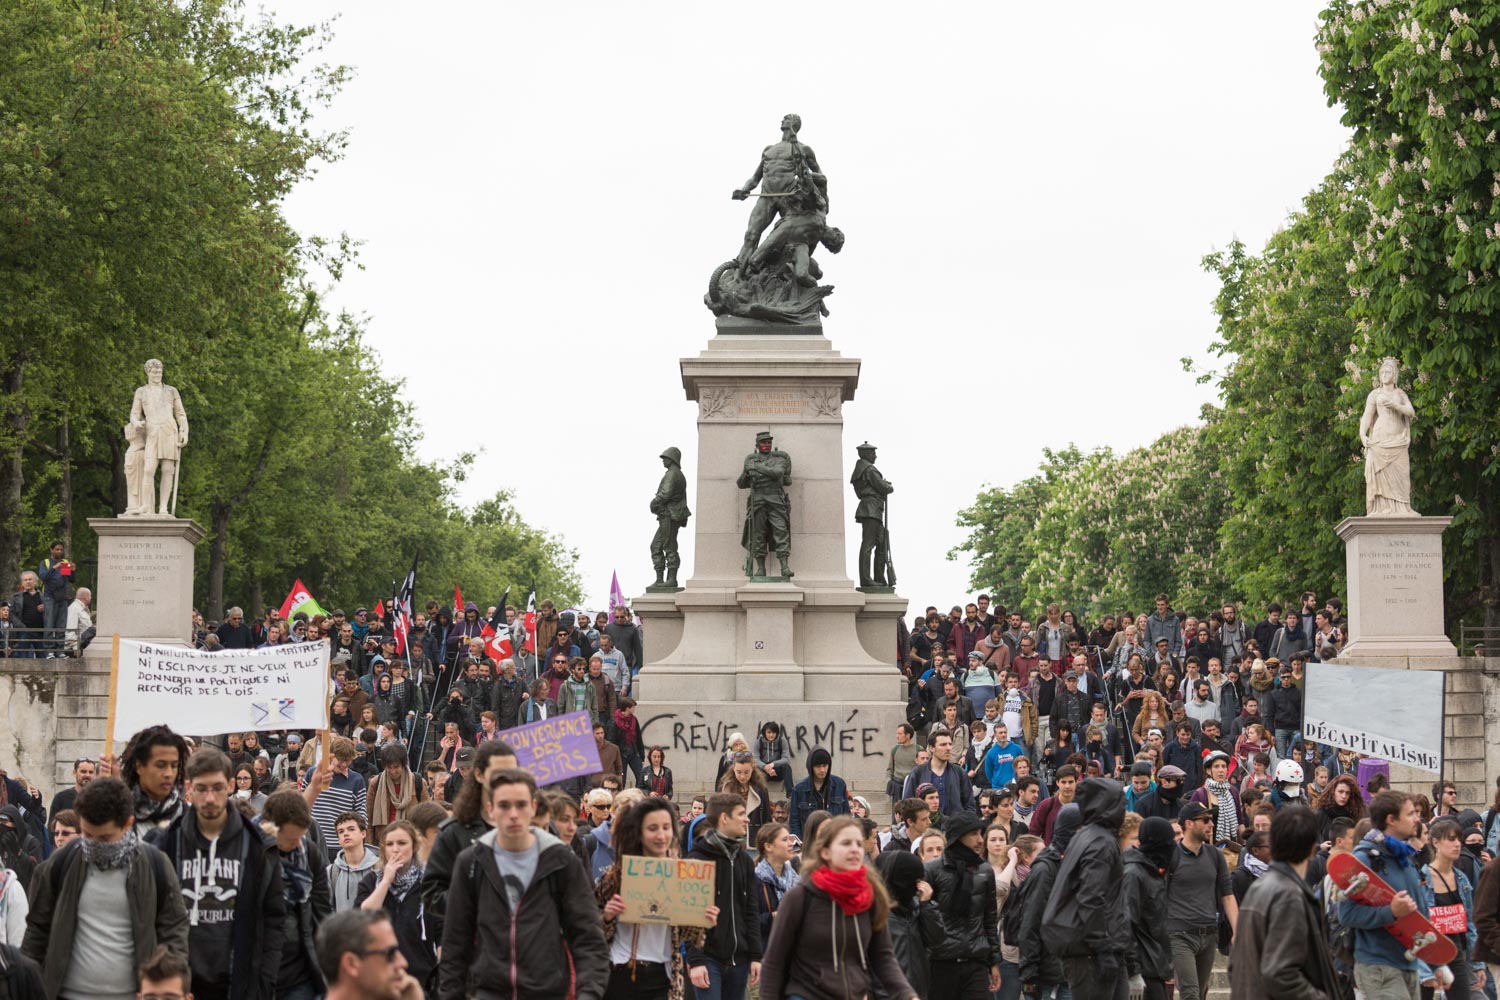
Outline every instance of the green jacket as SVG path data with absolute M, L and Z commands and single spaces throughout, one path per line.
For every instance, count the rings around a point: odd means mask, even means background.
M 81 838 L 59 850 L 37 868 L 30 887 L 30 908 L 21 951 L 42 966 L 44 983 L 49 1000 L 57 998 L 69 966 L 77 925 L 78 905 L 88 865 L 83 856 Z M 133 944 L 136 965 L 143 964 L 159 943 L 184 960 L 188 958 L 188 918 L 178 881 L 165 854 L 142 841 L 126 874 L 127 895 L 131 908 L 131 923 L 137 930 Z

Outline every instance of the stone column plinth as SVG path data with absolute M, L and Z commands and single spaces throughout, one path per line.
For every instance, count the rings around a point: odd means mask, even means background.
M 90 518 L 88 523 L 98 536 L 98 584 L 94 597 L 96 629 L 101 639 L 113 635 L 161 643 L 189 644 L 192 637 L 194 546 L 205 536 L 204 528 L 190 519 L 148 516 L 113 518 Z M 108 647 L 108 642 L 95 643 L 88 652 Z
M 645 664 L 635 684 L 644 741 L 665 746 L 678 788 L 688 794 L 711 786 L 730 733 L 741 730 L 752 742 L 760 723 L 772 719 L 784 725 L 794 759 L 793 777 L 805 777 L 805 755 L 816 744 L 831 750 L 835 772 L 872 801 L 883 798 L 885 766 L 895 727 L 904 717 L 904 683 L 895 666 L 897 623 L 908 602 L 892 593 L 860 593 L 848 574 L 845 549 L 847 480 L 842 405 L 854 397 L 861 362 L 841 356 L 817 327 L 790 328 L 723 320 L 703 352 L 680 361 L 686 397 L 698 405 L 696 460 L 686 464 L 696 483 L 694 563 L 681 591 L 646 593 L 632 604 L 644 625 Z M 769 430 L 792 461 L 790 581 L 751 581 L 746 577 L 742 535 L 747 494 L 736 482 L 761 430 Z M 769 572 L 777 570 L 774 551 L 766 560 Z
M 1346 518 L 1334 529 L 1345 542 L 1348 586 L 1349 640 L 1341 658 L 1347 662 L 1365 663 L 1372 657 L 1457 657 L 1457 651 L 1444 632 L 1442 532 L 1453 519 L 1446 517 L 1421 517 L 1367 516 Z

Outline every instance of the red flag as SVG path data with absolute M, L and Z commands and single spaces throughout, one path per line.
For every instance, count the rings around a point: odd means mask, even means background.
M 487 627 L 486 644 L 485 643 L 486 654 L 497 662 L 514 657 L 514 648 L 509 631 L 497 632 Z
M 523 617 L 523 626 L 526 636 L 523 646 L 525 651 L 533 654 L 537 652 L 536 644 L 537 630 L 536 593 L 533 587 L 528 597 L 527 607 Z
M 459 587 L 456 583 L 455 587 L 454 604 L 454 614 L 455 618 L 462 618 L 465 608 L 465 604 Z
M 311 614 L 321 614 L 325 613 L 317 603 L 306 586 L 300 579 L 296 579 L 293 586 L 280 608 L 279 617 L 283 620 L 289 620 L 298 608 L 307 605 L 304 610 Z
M 373 609 L 373 613 L 375 617 L 383 619 L 384 617 L 384 611 L 383 600 L 377 602 Z

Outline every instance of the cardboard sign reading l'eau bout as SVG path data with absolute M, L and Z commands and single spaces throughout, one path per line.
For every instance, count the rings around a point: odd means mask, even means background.
M 691 859 L 626 856 L 621 859 L 621 894 L 626 907 L 619 920 L 630 923 L 709 927 L 706 911 L 714 902 L 716 862 Z

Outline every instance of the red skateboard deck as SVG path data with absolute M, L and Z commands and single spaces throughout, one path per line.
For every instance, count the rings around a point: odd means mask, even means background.
M 1430 966 L 1446 965 L 1457 957 L 1457 949 L 1448 936 L 1438 931 L 1419 910 L 1397 919 L 1384 927 L 1406 948 L 1406 958 L 1419 957 Z M 1328 859 L 1328 875 L 1348 898 L 1369 906 L 1388 906 L 1396 895 L 1394 890 L 1353 854 L 1335 854 Z

